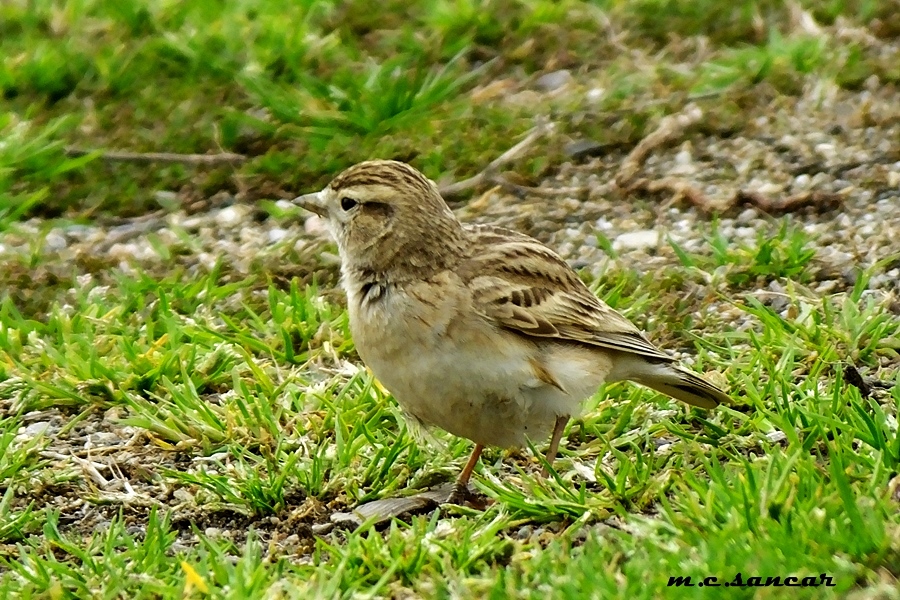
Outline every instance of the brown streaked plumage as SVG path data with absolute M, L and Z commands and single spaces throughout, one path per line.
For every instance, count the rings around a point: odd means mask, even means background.
M 360 357 L 414 419 L 475 441 L 475 449 L 458 482 L 464 488 L 483 445 L 512 446 L 552 431 L 548 461 L 552 461 L 566 422 L 604 381 L 631 380 L 699 407 L 712 408 L 730 399 L 724 392 L 661 352 L 629 321 L 593 295 L 564 260 L 546 246 L 528 236 L 496 227 L 461 224 L 441 197 L 434 183 L 410 166 L 396 161 L 367 161 L 345 170 L 320 192 L 297 198 L 296 203 L 323 216 L 338 244 L 342 262 L 342 284 L 348 297 L 351 330 Z

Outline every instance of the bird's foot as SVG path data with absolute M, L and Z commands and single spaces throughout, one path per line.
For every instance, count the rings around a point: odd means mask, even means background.
M 450 504 L 465 505 L 468 499 L 471 497 L 472 493 L 466 484 L 458 482 L 454 484 L 454 485 L 450 494 L 446 499 L 446 503 Z
M 450 494 L 447 498 L 444 504 L 452 504 L 460 506 L 466 506 L 480 510 L 484 510 L 492 501 L 482 494 L 472 491 L 468 486 L 456 481 Z

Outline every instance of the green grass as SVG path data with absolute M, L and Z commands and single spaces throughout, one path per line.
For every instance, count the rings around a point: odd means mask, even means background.
M 823 28 L 821 35 L 791 27 L 789 7 L 779 2 L 448 0 L 411 4 L 389 0 L 376 12 L 363 2 L 12 1 L 0 5 L 0 559 L 0 598 L 630 597 L 721 597 L 722 588 L 668 586 L 671 578 L 830 576 L 835 587 L 728 589 L 734 597 L 894 596 L 900 573 L 898 498 L 900 463 L 900 322 L 888 296 L 871 293 L 871 278 L 897 265 L 895 256 L 853 274 L 853 282 L 818 294 L 819 242 L 795 217 L 772 218 L 750 240 L 734 242 L 715 220 L 703 225 L 703 245 L 686 249 L 670 239 L 662 272 L 639 272 L 618 264 L 612 241 L 597 231 L 598 244 L 614 260 L 592 289 L 669 349 L 683 350 L 736 396 L 736 407 L 701 412 L 631 384 L 609 384 L 589 400 L 585 416 L 569 424 L 550 479 L 538 478 L 543 440 L 520 453 L 487 449 L 474 483 L 492 502 L 485 510 L 447 508 L 352 530 L 331 525 L 330 515 L 366 501 L 401 496 L 455 477 L 472 444 L 440 432 L 419 440 L 388 393 L 360 364 L 336 284 L 335 247 L 310 240 L 295 246 L 297 214 L 274 200 L 319 187 L 344 166 L 375 156 L 407 160 L 442 182 L 476 174 L 547 114 L 559 130 L 506 168 L 534 184 L 562 169 L 564 140 L 583 137 L 613 149 L 602 161 L 615 161 L 690 96 L 705 95 L 703 132 L 735 132 L 758 97 L 787 98 L 813 86 L 897 85 L 900 73 L 890 56 L 827 27 L 839 20 L 896 44 L 895 2 L 801 1 Z M 157 210 L 167 229 L 138 237 L 146 260 L 129 262 L 109 248 L 75 254 L 59 247 L 60 232 L 141 222 Z M 239 165 L 129 164 L 66 154 L 67 147 L 138 152 L 241 153 L 248 159 Z M 189 217 L 234 204 L 246 210 L 247 227 L 217 237 Z M 535 78 L 557 69 L 570 69 L 575 83 L 567 93 L 536 92 Z M 869 398 L 842 378 L 847 363 L 882 383 Z M 290 232 L 283 240 L 253 241 L 254 219 Z
M 697 268 L 703 271 L 721 270 L 728 284 L 739 287 L 776 278 L 783 278 L 806 283 L 810 277 L 808 268 L 816 253 L 813 241 L 798 227 L 784 221 L 777 235 L 771 236 L 769 232 L 760 232 L 753 247 L 730 239 L 719 230 L 715 221 L 712 225 L 711 232 L 705 237 L 711 254 L 697 258 L 688 255 L 677 243 L 670 239 L 669 243 L 684 267 Z
M 362 3 L 233 1 L 225 12 L 214 2 L 169 3 L 84 1 L 57 5 L 48 1 L 6 3 L 2 9 L 0 91 L 6 103 L 0 118 L 0 136 L 9 141 L 0 148 L 0 228 L 26 214 L 85 217 L 99 213 L 139 214 L 155 206 L 154 190 L 180 190 L 182 199 L 225 191 L 253 199 L 297 192 L 324 184 L 333 172 L 374 155 L 413 160 L 430 175 L 468 176 L 507 147 L 509 138 L 529 129 L 534 114 L 585 110 L 577 94 L 564 102 L 548 98 L 524 106 L 472 101 L 471 90 L 506 77 L 525 85 L 530 74 L 553 68 L 603 69 L 610 73 L 605 110 L 628 108 L 636 86 L 660 97 L 687 91 L 702 92 L 767 81 L 786 91 L 797 91 L 803 74 L 824 73 L 853 88 L 873 74 L 895 83 L 900 76 L 895 65 L 870 54 L 855 42 L 782 31 L 786 13 L 782 3 L 653 1 L 614 3 L 548 2 L 544 0 L 442 1 L 407 7 L 390 1 L 375 20 Z M 128 164 L 108 164 L 93 154 L 68 159 L 64 147 L 195 153 L 231 151 L 249 156 L 242 166 L 191 168 L 176 164 L 150 169 Z M 614 30 L 623 30 L 637 51 L 651 53 L 672 36 L 712 35 L 714 52 L 686 78 L 677 63 L 690 57 L 674 55 L 655 70 L 637 69 L 634 57 L 623 56 L 603 28 L 609 18 Z M 827 19 L 838 13 L 862 23 L 890 16 L 889 2 L 844 6 L 831 2 L 810 6 Z M 639 110 L 631 126 L 611 134 L 614 142 L 639 140 L 644 131 Z M 527 172 L 543 173 L 548 163 L 531 158 L 522 165 Z M 580 133 L 601 134 L 586 122 L 582 122 Z
M 6 492 L 0 506 L 2 542 L 0 589 L 22 595 L 175 597 L 188 587 L 218 596 L 283 593 L 293 597 L 387 595 L 404 588 L 435 596 L 450 594 L 530 597 L 558 584 L 572 596 L 593 592 L 654 597 L 667 588 L 668 576 L 717 577 L 828 574 L 836 583 L 832 596 L 875 582 L 898 563 L 897 515 L 890 493 L 900 460 L 900 440 L 894 419 L 900 404 L 898 387 L 879 400 L 864 399 L 833 370 L 840 358 L 875 368 L 883 358 L 896 361 L 900 323 L 865 293 L 867 274 L 844 296 L 817 298 L 804 294 L 794 266 L 797 256 L 808 262 L 807 239 L 786 225 L 760 238 L 760 246 L 787 249 L 781 260 L 760 261 L 760 248 L 717 249 L 716 228 L 704 253 L 680 254 L 684 281 L 701 274 L 718 279 L 756 324 L 749 332 L 709 326 L 696 352 L 703 367 L 718 371 L 751 411 L 693 411 L 636 386 L 616 384 L 597 394 L 586 417 L 571 424 L 552 478 L 540 480 L 532 459 L 488 451 L 477 486 L 496 502 L 485 511 L 437 512 L 379 530 L 371 526 L 307 539 L 310 524 L 327 517 L 326 504 L 345 505 L 401 493 L 454 476 L 470 445 L 438 433 L 446 447 L 418 443 L 409 437 L 398 411 L 368 375 L 339 367 L 346 360 L 356 361 L 341 308 L 322 300 L 317 287 L 277 287 L 256 276 L 231 282 L 219 268 L 202 277 L 118 274 L 115 287 L 92 286 L 51 309 L 44 322 L 25 318 L 6 300 L 1 346 L 7 414 L 0 467 Z M 108 410 L 104 427 L 135 426 L 148 437 L 150 453 L 180 458 L 135 480 L 136 496 L 125 502 L 36 456 L 54 441 L 43 436 L 16 442 L 14 434 L 28 411 L 61 408 L 74 422 Z M 651 322 L 677 320 L 657 300 L 662 282 L 611 272 L 597 293 L 633 317 L 654 310 Z M 771 265 L 754 277 L 796 281 L 789 298 L 799 317 L 787 320 L 740 289 L 749 282 L 731 270 L 760 263 Z M 46 490 L 112 508 L 108 523 L 95 532 L 62 526 L 60 509 L 41 502 Z M 173 514 L 236 515 L 250 525 L 245 539 L 228 540 L 190 522 L 210 517 L 167 516 Z M 294 532 L 310 547 L 309 560 L 301 560 L 281 543 Z M 162 489 L 181 490 L 176 505 L 154 496 Z M 281 530 L 268 523 L 270 515 L 291 526 Z M 556 533 L 528 534 L 541 525 Z M 821 587 L 800 592 L 819 598 Z

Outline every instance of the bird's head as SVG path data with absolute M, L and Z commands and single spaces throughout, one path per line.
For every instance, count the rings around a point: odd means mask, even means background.
M 435 184 L 414 168 L 402 162 L 382 160 L 374 160 L 357 164 L 342 172 L 323 190 L 295 198 L 295 203 L 325 219 L 329 230 L 336 241 L 345 268 L 366 270 L 378 273 L 409 271 L 421 276 L 429 270 L 439 270 L 448 266 L 448 261 L 458 257 L 463 242 L 462 227 L 441 196 Z

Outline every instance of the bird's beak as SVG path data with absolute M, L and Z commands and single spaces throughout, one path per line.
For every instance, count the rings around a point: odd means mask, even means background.
M 322 217 L 327 217 L 327 209 L 324 204 L 324 191 L 298 196 L 294 199 L 293 203 Z

